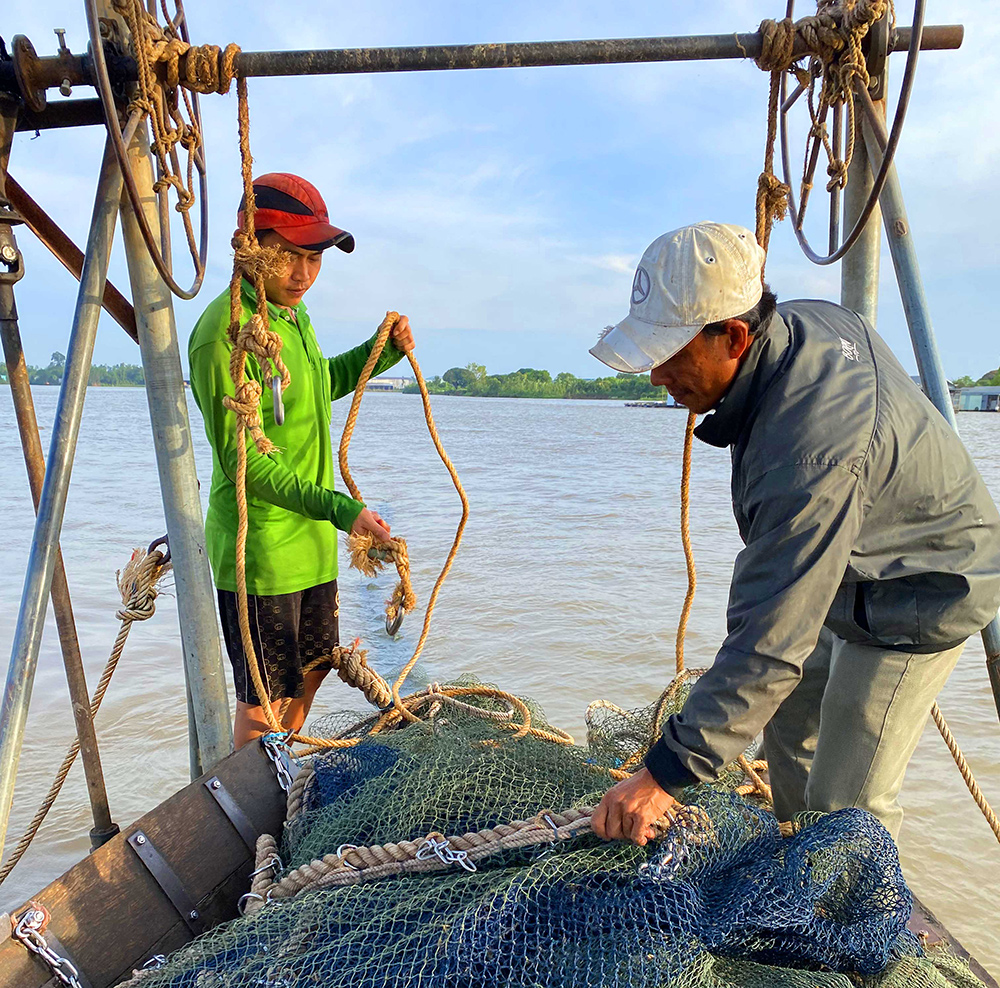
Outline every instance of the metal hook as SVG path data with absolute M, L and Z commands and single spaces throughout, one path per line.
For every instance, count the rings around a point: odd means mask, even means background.
M 388 636 L 393 637 L 399 631 L 406 613 L 401 602 L 393 618 L 386 614 L 385 629 Z
M 264 897 L 254 892 L 248 892 L 241 896 L 238 901 L 237 906 L 238 912 L 241 916 L 245 915 L 245 911 L 246 905 L 250 899 L 256 899 L 265 902 Z
M 271 384 L 273 397 L 273 412 L 276 425 L 280 426 L 284 424 L 285 412 L 281 388 L 282 379 L 279 374 L 273 375 Z
M 168 535 L 165 535 L 156 539 L 150 543 L 147 550 L 147 554 L 152 554 L 159 546 L 165 546 L 165 553 L 161 553 L 161 565 L 168 563 L 171 557 Z

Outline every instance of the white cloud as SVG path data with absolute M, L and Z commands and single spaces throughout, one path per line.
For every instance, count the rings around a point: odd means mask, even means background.
M 584 342 L 622 315 L 634 262 L 653 237 L 682 223 L 710 217 L 753 225 L 753 196 L 761 163 L 767 78 L 749 62 L 714 63 L 251 80 L 252 140 L 257 170 L 300 170 L 323 190 L 334 218 L 358 237 L 356 254 L 332 258 L 308 301 L 317 322 L 348 338 L 368 331 L 387 306 L 404 306 L 427 332 L 537 333 Z M 946 17 L 968 23 L 962 51 L 923 54 L 898 165 L 950 374 L 997 362 L 992 338 L 975 314 L 991 310 L 997 263 L 994 239 L 1000 208 L 993 177 L 1000 162 L 1000 101 L 990 81 L 997 74 L 1000 33 L 982 0 L 955 0 Z M 249 0 L 238 7 L 220 1 L 191 10 L 195 40 L 236 41 L 248 50 L 744 31 L 774 12 L 773 2 L 718 0 L 692 6 L 671 5 L 666 24 L 660 10 L 575 0 L 539 5 L 522 0 L 484 7 L 437 0 L 419 6 L 379 0 L 361 6 L 318 4 L 307 14 Z M 80 242 L 85 237 L 102 140 L 96 129 L 16 139 L 11 170 Z M 209 297 L 224 288 L 230 262 L 229 242 L 240 192 L 234 97 L 203 97 L 212 200 L 212 244 L 206 298 L 176 305 L 182 337 Z M 17 289 L 29 358 L 37 362 L 64 346 L 75 288 L 33 245 L 27 276 Z M 839 269 L 816 269 L 801 259 L 787 224 L 776 227 L 768 276 L 783 297 L 839 294 Z M 44 53 L 53 19 L 65 20 L 75 50 L 85 43 L 77 0 L 52 0 L 44 10 L 20 4 L 9 27 L 30 36 Z M 881 327 L 903 356 L 908 345 L 899 309 L 886 284 Z M 98 360 L 136 359 L 131 343 L 115 331 L 100 334 Z M 817 196 L 809 225 L 821 241 L 824 203 Z M 794 158 L 801 156 L 801 120 L 792 139 Z M 114 278 L 127 283 L 119 257 L 113 266 Z

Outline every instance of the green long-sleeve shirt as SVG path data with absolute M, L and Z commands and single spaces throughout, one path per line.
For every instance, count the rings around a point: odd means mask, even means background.
M 275 424 L 271 388 L 263 387 L 262 426 L 278 451 L 261 457 L 247 433 L 247 488 L 249 515 L 246 562 L 247 591 L 254 595 L 274 595 L 295 592 L 333 580 L 338 573 L 336 529 L 349 531 L 364 505 L 333 489 L 335 468 L 330 434 L 331 402 L 353 391 L 375 338 L 337 356 L 324 358 L 304 305 L 300 302 L 293 313 L 269 303 L 270 327 L 283 338 L 282 358 L 292 379 L 284 394 L 285 418 L 282 426 Z M 237 520 L 235 485 L 237 451 L 235 414 L 222 406 L 223 395 L 235 395 L 228 367 L 233 347 L 228 338 L 229 294 L 227 289 L 210 304 L 194 327 L 189 343 L 190 382 L 213 451 L 213 471 L 206 522 L 206 543 L 216 585 L 221 589 L 236 591 L 235 554 Z M 256 295 L 251 285 L 243 280 L 241 325 L 256 312 Z M 402 355 L 389 341 L 372 374 L 379 374 L 400 360 Z M 264 383 L 260 366 L 253 356 L 246 357 L 246 376 Z

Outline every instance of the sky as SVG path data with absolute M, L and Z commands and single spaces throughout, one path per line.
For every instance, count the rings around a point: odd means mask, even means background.
M 306 302 L 324 352 L 334 354 L 370 336 L 388 308 L 410 315 L 422 368 L 428 376 L 474 361 L 499 374 L 529 366 L 594 378 L 606 371 L 587 351 L 603 327 L 626 316 L 634 267 L 648 243 L 670 229 L 706 218 L 753 227 L 753 201 L 763 148 L 768 78 L 749 61 L 730 61 L 249 80 L 254 172 L 294 171 L 314 182 L 326 199 L 332 222 L 354 233 L 358 248 L 350 256 L 331 250 Z M 1000 219 L 1000 95 L 992 81 L 1000 74 L 1000 27 L 992 0 L 928 0 L 927 23 L 965 23 L 966 39 L 960 51 L 923 53 L 897 163 L 946 374 L 979 376 L 1000 363 L 994 323 Z M 784 5 L 756 0 L 624 5 L 584 0 L 471 4 L 447 0 L 290 4 L 189 0 L 186 6 L 195 43 L 238 43 L 245 51 L 747 32 Z M 79 244 L 85 243 L 104 138 L 100 127 L 17 135 L 9 171 Z M 210 197 L 210 259 L 204 288 L 196 300 L 174 304 L 182 351 L 202 308 L 226 287 L 231 267 L 230 239 L 241 189 L 234 88 L 232 95 L 202 97 Z M 52 351 L 66 351 L 77 285 L 24 228 L 16 230 L 28 272 L 15 291 L 28 363 L 47 364 Z M 86 32 L 80 0 L 11 1 L 0 19 L 1 35 L 27 34 L 40 54 L 55 53 L 54 27 L 65 27 L 73 51 L 85 49 Z M 779 298 L 839 296 L 839 265 L 818 269 L 802 257 L 787 223 L 775 227 L 767 275 Z M 878 328 L 910 371 L 916 370 L 888 254 L 884 251 Z M 105 315 L 93 356 L 97 363 L 140 362 L 136 345 Z M 120 239 L 112 258 L 111 279 L 128 296 L 128 279 Z M 826 197 L 815 197 L 809 226 L 821 243 Z M 793 132 L 793 171 L 801 166 L 801 115 Z M 906 0 L 897 4 L 899 24 L 911 23 Z M 892 59 L 892 77 L 898 85 L 904 56 Z M 178 255 L 178 281 L 188 281 L 190 269 Z

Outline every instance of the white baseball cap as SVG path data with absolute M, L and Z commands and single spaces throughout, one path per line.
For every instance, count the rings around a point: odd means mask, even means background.
M 614 327 L 608 327 L 590 353 L 615 370 L 641 374 L 666 361 L 689 343 L 705 325 L 742 315 L 755 306 L 762 296 L 761 274 L 765 255 L 751 231 L 739 226 L 702 221 L 661 235 L 647 248 L 637 268 L 632 286 L 630 314 Z

